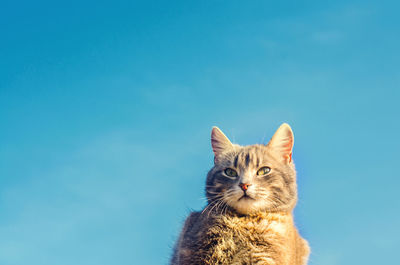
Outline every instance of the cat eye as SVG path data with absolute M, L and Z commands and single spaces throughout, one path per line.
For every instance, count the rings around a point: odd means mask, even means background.
M 230 168 L 226 168 L 225 171 L 224 171 L 227 176 L 232 177 L 237 177 L 238 175 L 236 171 L 234 169 Z
M 268 174 L 271 170 L 271 168 L 267 167 L 263 167 L 261 168 L 257 171 L 257 175 L 261 176 L 264 175 Z

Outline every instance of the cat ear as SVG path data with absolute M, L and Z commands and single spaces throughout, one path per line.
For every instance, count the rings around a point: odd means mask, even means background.
M 211 143 L 212 147 L 215 157 L 215 159 L 221 154 L 227 150 L 228 150 L 234 147 L 233 146 L 229 139 L 225 136 L 225 135 L 218 127 L 214 126 L 212 129 L 211 136 Z
M 282 158 L 288 163 L 290 163 L 292 159 L 292 150 L 294 143 L 294 138 L 293 133 L 290 126 L 286 123 L 283 123 L 278 129 L 273 136 L 268 145 L 270 147 Z

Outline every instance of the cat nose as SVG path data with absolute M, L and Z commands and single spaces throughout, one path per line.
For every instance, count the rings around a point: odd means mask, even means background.
M 243 191 L 247 191 L 248 187 L 252 184 L 240 183 L 239 185 Z

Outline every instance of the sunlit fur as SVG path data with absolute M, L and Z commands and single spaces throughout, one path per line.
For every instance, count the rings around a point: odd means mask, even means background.
M 206 188 L 207 205 L 202 211 L 190 213 L 186 221 L 175 247 L 171 261 L 172 265 L 230 264 L 297 265 L 306 265 L 310 251 L 307 242 L 300 236 L 294 224 L 292 212 L 297 200 L 296 174 L 294 164 L 291 158 L 291 154 L 293 146 L 293 134 L 289 125 L 283 124 L 277 131 L 271 141 L 266 145 L 239 146 L 231 143 L 227 137 L 216 127 L 212 130 L 212 145 L 215 156 L 214 165 L 207 175 Z M 264 175 L 257 175 L 257 171 L 263 167 L 271 168 L 270 172 Z M 241 182 L 249 185 L 245 192 L 240 186 Z M 235 170 L 237 175 L 229 171 L 225 173 L 226 168 Z

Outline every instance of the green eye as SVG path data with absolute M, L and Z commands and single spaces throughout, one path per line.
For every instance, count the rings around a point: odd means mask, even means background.
M 232 177 L 236 177 L 238 176 L 237 172 L 233 169 L 229 168 L 226 168 L 225 171 L 224 171 L 227 176 Z
M 263 167 L 261 168 L 257 171 L 257 175 L 261 176 L 264 175 L 268 174 L 271 170 L 271 168 L 267 167 Z

